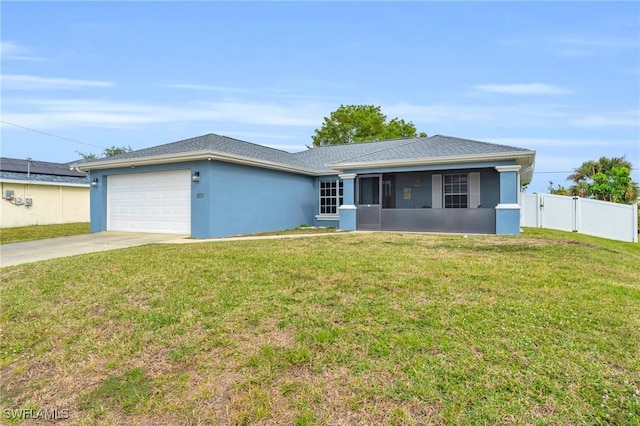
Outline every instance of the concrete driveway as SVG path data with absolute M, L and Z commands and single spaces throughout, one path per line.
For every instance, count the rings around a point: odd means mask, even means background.
M 4 267 L 44 260 L 102 251 L 138 246 L 153 243 L 167 242 L 174 240 L 178 241 L 189 236 L 183 235 L 144 233 L 136 233 L 110 231 L 90 234 L 31 241 L 11 243 L 0 245 L 0 266 Z

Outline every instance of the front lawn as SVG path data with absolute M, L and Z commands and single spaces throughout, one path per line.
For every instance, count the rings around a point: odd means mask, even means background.
M 315 226 L 305 225 L 297 226 L 299 227 L 284 230 L 258 233 L 252 234 L 243 234 L 235 236 L 231 236 L 236 238 L 247 237 L 266 236 L 289 235 L 300 235 L 323 234 L 341 232 L 340 230 L 334 227 Z
M 51 225 L 39 225 L 23 227 L 7 228 L 0 228 L 0 244 L 24 241 L 44 239 L 84 234 L 90 233 L 90 223 L 84 223 L 57 224 Z
M 0 401 L 6 417 L 20 417 L 24 410 L 67 410 L 72 424 L 346 424 L 616 424 L 640 425 L 640 246 L 568 233 L 529 229 L 518 237 L 428 235 L 392 233 L 339 233 L 318 238 L 145 246 L 3 268 L 1 286 Z

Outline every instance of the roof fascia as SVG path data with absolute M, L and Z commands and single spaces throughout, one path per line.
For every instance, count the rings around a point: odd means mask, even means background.
M 389 160 L 365 162 L 337 163 L 327 165 L 329 168 L 340 171 L 347 170 L 353 170 L 376 167 L 406 167 L 415 166 L 444 164 L 454 162 L 477 162 L 507 160 L 525 160 L 530 157 L 531 164 L 535 155 L 535 151 L 524 151 L 517 153 L 512 152 L 506 153 L 464 155 L 440 157 L 431 157 L 411 159 Z
M 83 184 L 60 182 L 37 181 L 33 180 L 26 180 L 10 179 L 0 178 L 0 183 L 17 184 L 32 185 L 55 186 L 78 187 L 84 187 L 88 188 L 90 185 L 89 183 Z
M 230 154 L 217 151 L 206 150 L 177 154 L 169 154 L 137 158 L 131 158 L 119 160 L 93 161 L 94 162 L 70 164 L 71 168 L 86 172 L 94 170 L 108 169 L 126 167 L 136 167 L 148 165 L 152 165 L 193 161 L 212 160 L 245 165 L 312 176 L 322 175 L 322 173 L 309 169 L 286 165 L 279 163 L 247 157 Z

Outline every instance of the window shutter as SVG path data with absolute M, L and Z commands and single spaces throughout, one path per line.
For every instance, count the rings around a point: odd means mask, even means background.
M 480 172 L 470 172 L 469 175 L 469 181 L 470 185 L 469 187 L 470 193 L 469 204 L 469 208 L 479 208 L 481 203 L 480 198 Z
M 442 208 L 442 174 L 432 174 L 432 208 Z

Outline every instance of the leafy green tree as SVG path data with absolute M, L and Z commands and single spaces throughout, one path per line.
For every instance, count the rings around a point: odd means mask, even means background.
M 117 146 L 112 146 L 104 149 L 100 157 L 94 153 L 87 153 L 76 151 L 83 159 L 88 160 L 96 160 L 99 158 L 111 157 L 117 155 L 133 151 L 131 150 L 133 149 L 129 146 L 115 147 Z
M 570 190 L 561 185 L 558 184 L 556 188 L 553 187 L 551 181 L 550 184 L 549 188 L 550 194 L 557 195 L 563 195 L 567 196 L 571 195 Z
M 341 105 L 337 110 L 331 113 L 329 117 L 324 117 L 322 128 L 314 130 L 313 141 L 313 146 L 336 145 L 367 142 L 419 136 L 426 137 L 426 133 L 418 133 L 412 122 L 406 122 L 402 119 L 394 118 L 388 121 L 386 116 L 382 113 L 380 106 L 368 105 Z
M 596 161 L 589 161 L 585 162 L 579 167 L 567 178 L 575 183 L 568 189 L 571 195 L 583 197 L 592 197 L 596 199 L 621 203 L 632 203 L 636 201 L 638 196 L 638 187 L 637 183 L 633 182 L 630 175 L 632 164 L 624 157 L 602 157 Z
M 131 150 L 133 149 L 129 146 L 125 146 L 121 147 L 112 146 L 106 148 L 103 153 L 104 158 L 105 157 L 109 157 L 133 151 Z
M 633 188 L 629 169 L 625 167 L 615 167 L 606 174 L 601 172 L 596 173 L 593 178 L 593 182 L 590 189 L 590 194 L 597 199 L 619 203 L 627 202 L 629 197 L 634 197 L 630 200 L 632 201 L 637 197 L 637 188 Z
M 602 156 L 598 161 L 593 160 L 584 162 L 581 166 L 575 169 L 573 174 L 569 175 L 568 180 L 573 180 L 576 184 L 583 182 L 588 181 L 594 177 L 596 173 L 601 172 L 606 174 L 615 167 L 625 167 L 632 170 L 632 165 L 630 161 L 626 160 L 625 156 L 621 157 L 612 157 L 610 158 Z

